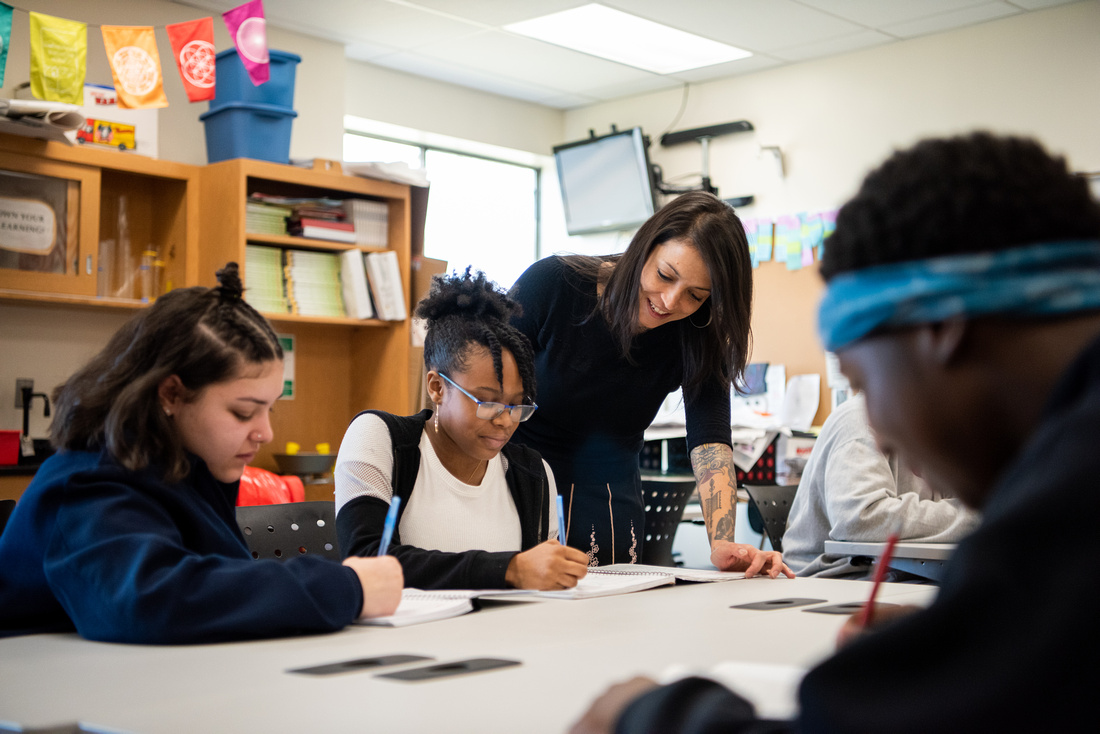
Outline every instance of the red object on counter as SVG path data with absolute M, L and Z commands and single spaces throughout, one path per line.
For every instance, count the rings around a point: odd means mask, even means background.
M 305 494 L 303 481 L 298 476 L 282 476 L 260 468 L 248 466 L 244 470 L 240 483 L 237 506 L 247 506 L 290 503 L 304 501 Z

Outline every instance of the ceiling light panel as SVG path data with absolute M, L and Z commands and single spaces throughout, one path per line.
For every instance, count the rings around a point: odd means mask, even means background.
M 752 56 L 750 52 L 663 25 L 597 4 L 588 5 L 505 26 L 508 31 L 655 73 L 670 74 Z

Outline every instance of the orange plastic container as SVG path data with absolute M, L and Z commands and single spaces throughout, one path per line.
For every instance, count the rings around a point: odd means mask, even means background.
M 0 465 L 14 465 L 18 464 L 21 432 L 16 430 L 0 430 Z

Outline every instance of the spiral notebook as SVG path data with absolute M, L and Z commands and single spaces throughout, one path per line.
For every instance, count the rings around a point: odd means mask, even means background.
M 589 568 L 587 575 L 578 582 L 574 588 L 553 591 L 523 590 L 514 589 L 496 593 L 490 592 L 478 594 L 482 598 L 497 598 L 520 601 L 524 600 L 563 599 L 570 600 L 594 598 L 630 593 L 665 585 L 675 584 L 675 575 L 666 571 L 635 570 L 624 564 L 615 568 L 607 567 Z
M 403 589 L 401 601 L 393 615 L 357 620 L 356 625 L 399 627 L 423 623 L 458 616 L 474 610 L 474 604 L 471 598 L 479 592 L 461 591 L 428 591 L 411 588 Z

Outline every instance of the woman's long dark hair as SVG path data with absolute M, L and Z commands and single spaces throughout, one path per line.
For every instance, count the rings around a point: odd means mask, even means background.
M 595 310 L 607 321 L 625 359 L 629 360 L 631 347 L 637 332 L 640 287 L 642 272 L 648 258 L 659 245 L 673 239 L 687 239 L 699 252 L 711 278 L 711 296 L 693 315 L 679 324 L 684 366 L 684 391 L 689 397 L 696 395 L 707 383 L 728 385 L 741 379 L 749 355 L 751 335 L 752 272 L 747 240 L 743 226 L 733 209 L 714 195 L 704 192 L 692 192 L 681 195 L 667 204 L 641 226 L 622 255 L 597 257 L 571 256 L 564 261 L 583 276 L 605 283 Z M 608 276 L 602 265 L 607 261 L 615 264 Z
M 53 393 L 58 412 L 51 425 L 51 441 L 57 447 L 72 450 L 107 450 L 121 466 L 137 471 L 151 465 L 163 467 L 166 479 L 173 482 L 185 476 L 190 466 L 174 423 L 164 414 L 157 391 L 164 378 L 177 375 L 193 400 L 204 387 L 236 377 L 245 367 L 283 358 L 282 349 L 268 321 L 242 299 L 243 288 L 236 263 L 230 263 L 218 273 L 219 286 L 214 288 L 195 287 L 170 291 L 130 320 L 110 340 L 106 347 Z
M 415 315 L 428 321 L 424 345 L 424 358 L 427 369 L 439 371 L 450 376 L 456 372 L 466 372 L 469 349 L 476 344 L 488 350 L 492 358 L 497 378 L 503 384 L 502 349 L 508 349 L 515 358 L 526 399 L 534 403 L 536 390 L 533 350 L 527 338 L 508 321 L 519 309 L 519 304 L 502 291 L 481 272 L 468 267 L 463 275 L 437 276 L 433 278 L 429 293 L 417 306 Z

